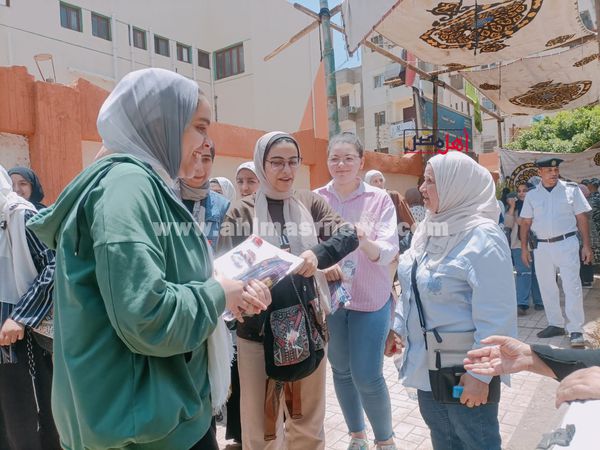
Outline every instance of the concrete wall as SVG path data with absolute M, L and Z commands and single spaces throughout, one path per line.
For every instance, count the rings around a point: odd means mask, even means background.
M 30 167 L 29 152 L 29 145 L 28 140 L 25 136 L 8 133 L 4 133 L 0 132 L 0 164 L 7 170 L 15 166 L 21 166 Z

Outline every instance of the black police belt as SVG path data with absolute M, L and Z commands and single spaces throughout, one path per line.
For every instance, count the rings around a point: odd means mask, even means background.
M 553 237 L 548 239 L 544 239 L 538 238 L 537 240 L 538 242 L 551 243 L 558 242 L 566 239 L 572 236 L 574 236 L 578 233 L 575 231 L 562 235 Z

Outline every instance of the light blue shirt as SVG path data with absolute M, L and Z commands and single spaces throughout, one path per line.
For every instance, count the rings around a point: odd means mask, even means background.
M 516 292 L 510 251 L 505 235 L 497 224 L 485 224 L 471 231 L 433 271 L 425 267 L 428 260 L 427 254 L 419 263 L 417 273 L 417 283 L 424 311 L 426 325 L 428 330 L 436 329 L 440 332 L 455 332 L 474 331 L 475 342 L 473 348 L 483 347 L 479 342 L 486 337 L 493 335 L 517 336 Z M 428 374 L 427 355 L 411 284 L 412 261 L 407 256 L 400 259 L 398 273 L 403 292 L 395 310 L 394 331 L 405 338 L 405 347 L 400 368 L 400 376 L 405 386 L 431 392 Z M 482 381 L 489 382 L 492 377 L 470 374 Z M 509 377 L 503 377 L 504 382 L 509 383 Z

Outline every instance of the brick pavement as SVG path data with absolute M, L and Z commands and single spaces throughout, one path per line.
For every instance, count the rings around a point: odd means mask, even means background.
M 535 448 L 543 432 L 547 432 L 557 424 L 565 411 L 566 406 L 557 411 L 554 407 L 554 391 L 556 382 L 531 373 L 523 373 L 512 376 L 511 387 L 502 386 L 502 397 L 499 409 L 500 428 L 504 450 L 529 450 Z M 384 373 L 390 394 L 392 410 L 393 426 L 398 447 L 402 450 L 419 450 L 432 449 L 429 432 L 419 412 L 417 402 L 409 397 L 407 391 L 398 381 L 398 372 L 391 358 L 385 358 Z M 327 391 L 325 429 L 327 450 L 346 450 L 350 439 L 344 421 L 334 390 L 331 370 L 328 366 L 327 377 Z M 561 347 L 568 347 L 568 337 L 557 337 L 549 339 L 538 339 L 536 333 L 547 325 L 544 311 L 534 311 L 530 308 L 530 314 L 518 318 L 519 330 L 519 338 L 525 342 L 550 344 Z M 584 291 L 584 304 L 587 322 L 600 318 L 600 287 Z M 238 447 L 227 447 L 228 442 L 224 438 L 224 428 L 218 427 L 219 443 L 222 449 Z M 372 440 L 373 434 L 367 420 L 367 433 Z M 600 284 L 597 280 L 596 287 Z

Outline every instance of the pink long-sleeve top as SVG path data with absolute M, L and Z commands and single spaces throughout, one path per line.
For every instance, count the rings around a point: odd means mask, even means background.
M 376 311 L 382 308 L 390 298 L 392 279 L 389 266 L 399 253 L 399 241 L 397 229 L 395 207 L 389 195 L 383 190 L 369 185 L 361 181 L 358 189 L 345 199 L 341 199 L 333 188 L 333 181 L 314 191 L 323 197 L 337 213 L 341 215 L 347 222 L 360 226 L 367 233 L 367 238 L 375 242 L 380 249 L 380 255 L 378 261 L 371 261 L 363 251 L 358 249 L 343 259 L 339 264 L 344 274 L 344 285 L 351 295 L 351 301 L 346 305 L 346 309 L 367 312 Z

